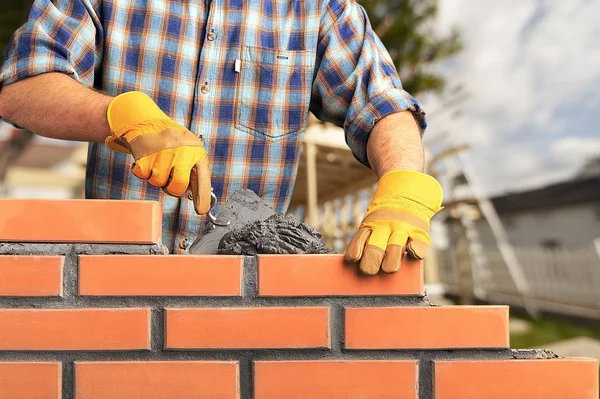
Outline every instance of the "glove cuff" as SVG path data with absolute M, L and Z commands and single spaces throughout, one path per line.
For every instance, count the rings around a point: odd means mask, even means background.
M 441 205 L 443 198 L 443 190 L 439 182 L 431 176 L 424 173 L 410 170 L 393 170 L 383 175 L 380 179 L 374 197 L 375 202 L 378 198 L 395 197 L 402 197 L 416 202 L 426 207 L 435 213 L 442 209 Z
M 127 133 L 129 129 L 136 125 L 153 124 L 156 122 L 170 122 L 169 118 L 147 94 L 137 91 L 133 91 L 118 95 L 110 103 L 107 110 L 107 118 L 110 129 L 114 136 L 120 137 Z

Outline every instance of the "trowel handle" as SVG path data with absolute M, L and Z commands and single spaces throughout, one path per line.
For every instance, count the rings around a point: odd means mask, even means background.
M 217 196 L 214 193 L 214 188 L 211 188 L 211 200 L 209 212 L 207 214 L 208 219 L 210 220 L 213 226 L 213 228 L 216 226 L 226 226 L 230 225 L 230 221 L 226 221 L 228 222 L 226 224 L 218 223 L 217 220 L 216 216 L 212 214 L 212 209 L 218 200 Z

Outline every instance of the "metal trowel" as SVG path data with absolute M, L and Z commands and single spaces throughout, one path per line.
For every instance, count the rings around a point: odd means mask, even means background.
M 249 223 L 260 221 L 264 221 L 276 213 L 272 208 L 265 204 L 263 200 L 255 193 L 247 188 L 233 193 L 222 208 L 214 215 L 212 210 L 217 201 L 215 194 L 211 190 L 211 209 L 207 215 L 207 223 L 204 229 L 199 236 L 189 248 L 190 255 L 217 255 L 221 238 L 231 230 L 240 228 Z

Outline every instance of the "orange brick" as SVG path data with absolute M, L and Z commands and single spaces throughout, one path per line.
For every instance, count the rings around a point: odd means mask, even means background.
M 150 349 L 150 309 L 0 309 L 0 350 L 103 350 Z
M 184 361 L 153 361 L 151 362 L 75 362 L 75 399 L 93 398 L 98 399 L 169 399 L 173 398 L 190 399 L 212 398 L 235 399 L 239 398 L 238 362 Z
M 166 309 L 166 328 L 165 347 L 169 349 L 202 348 L 330 348 L 329 307 L 295 307 L 293 308 L 220 308 Z
M 127 255 L 122 256 L 110 255 L 106 256 L 79 256 L 79 295 L 127 296 L 241 296 L 241 279 L 243 266 L 243 258 L 234 256 L 202 256 L 180 255 L 159 256 L 153 255 Z
M 374 276 L 367 276 L 359 273 L 359 267 L 355 264 L 348 264 L 343 262 L 343 255 L 258 255 L 259 296 L 371 296 L 394 295 L 422 295 L 424 290 L 422 262 L 408 259 L 404 261 L 398 273 L 394 274 L 381 274 Z
M 358 361 L 260 361 L 255 363 L 254 398 L 259 399 L 283 398 L 290 399 L 297 399 L 380 398 L 418 399 L 418 375 L 417 362 L 412 360 L 402 361 L 382 361 L 360 360 Z
M 63 271 L 64 257 L 60 256 L 17 256 L 5 255 L 0 257 L 0 296 L 62 296 L 62 291 Z
M 345 316 L 345 347 L 351 349 L 434 349 L 457 348 L 497 348 L 509 346 L 508 306 L 449 306 L 447 307 L 397 307 L 375 308 L 347 308 Z
M 62 364 L 58 362 L 2 362 L 0 365 L 0 398 L 15 399 L 58 399 L 62 398 Z
M 473 399 L 477 398 L 496 399 L 597 399 L 599 394 L 598 381 L 598 361 L 589 359 L 530 359 L 532 360 L 434 361 L 434 399 Z
M 161 242 L 162 222 L 162 210 L 159 202 L 151 201 L 117 200 L 29 199 L 0 199 L 0 241 L 11 242 L 65 242 L 154 244 Z

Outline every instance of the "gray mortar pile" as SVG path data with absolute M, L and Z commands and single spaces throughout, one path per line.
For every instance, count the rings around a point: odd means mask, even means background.
M 0 308 L 111 308 L 148 307 L 152 308 L 151 350 L 123 351 L 0 351 L 0 361 L 60 361 L 63 365 L 63 399 L 74 398 L 73 381 L 73 361 L 95 361 L 220 360 L 239 361 L 240 375 L 241 399 L 251 399 L 253 395 L 252 361 L 259 360 L 376 359 L 386 360 L 417 359 L 419 363 L 419 398 L 432 399 L 432 361 L 446 359 L 545 359 L 557 357 L 553 352 L 542 350 L 478 349 L 422 350 L 345 350 L 343 340 L 344 306 L 433 306 L 426 296 L 399 297 L 395 296 L 380 297 L 266 298 L 258 297 L 257 261 L 255 257 L 244 257 L 243 289 L 242 296 L 237 298 L 191 297 L 81 297 L 77 295 L 78 255 L 126 254 L 151 255 L 166 255 L 166 249 L 160 246 L 134 245 L 32 244 L 0 244 L 0 255 L 65 255 L 64 272 L 64 297 L 32 298 L 0 298 Z M 259 306 L 331 306 L 331 349 L 233 350 L 164 350 L 164 308 L 177 307 L 254 307 Z M 406 326 L 406 328 L 427 328 L 423 326 Z
M 215 217 L 217 221 L 208 224 L 189 249 L 189 254 L 200 255 L 212 255 L 217 254 L 230 255 L 283 254 L 321 254 L 334 253 L 332 249 L 327 248 L 323 242 L 321 234 L 314 228 L 298 221 L 294 216 L 277 213 L 270 207 L 256 194 L 250 190 L 245 189 L 234 192 Z

